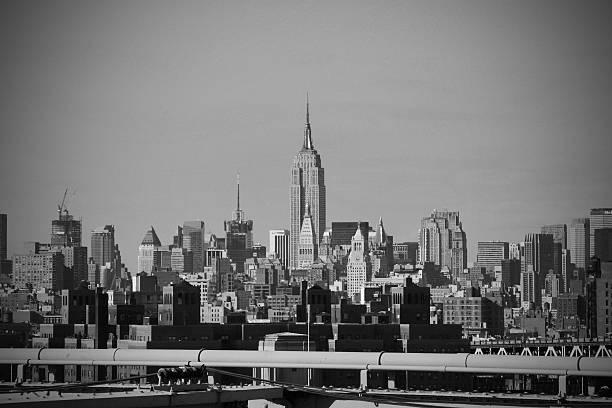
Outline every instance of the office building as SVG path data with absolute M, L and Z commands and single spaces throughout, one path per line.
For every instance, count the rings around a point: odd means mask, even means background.
M 481 267 L 485 267 L 488 272 L 494 271 L 496 267 L 502 265 L 502 260 L 509 259 L 509 243 L 500 241 L 479 241 L 477 245 L 477 264 Z
M 397 264 L 408 264 L 415 265 L 417 261 L 418 255 L 418 242 L 403 242 L 399 243 L 393 243 L 394 261 Z
M 467 266 L 467 242 L 465 233 L 462 228 L 460 223 L 452 232 L 451 251 L 451 260 L 450 273 L 454 280 L 457 281 Z
M 193 253 L 184 249 L 180 247 L 174 247 L 171 251 L 171 270 L 180 273 L 192 273 L 193 267 Z
M 182 246 L 184 249 L 193 253 L 193 258 L 192 262 L 193 272 L 197 273 L 203 271 L 206 248 L 205 225 L 204 221 L 197 220 L 193 221 L 185 221 L 182 228 Z
M 351 251 L 348 258 L 348 262 L 346 267 L 347 281 L 347 295 L 351 298 L 356 294 L 361 292 L 361 288 L 366 282 L 371 280 L 371 266 L 369 260 L 368 254 L 365 250 L 367 241 L 360 228 L 356 228 L 351 244 Z
M 541 305 L 541 287 L 538 282 L 538 280 L 534 271 L 533 265 L 529 264 L 523 272 L 521 272 L 521 297 L 522 307 L 525 309 L 529 309 L 532 305 L 537 306 Z
M 96 264 L 100 265 L 104 265 L 108 262 L 113 263 L 115 250 L 115 229 L 113 225 L 106 225 L 106 226 L 93 230 L 91 234 L 91 256 Z
M 612 228 L 612 208 L 595 208 L 591 209 L 589 217 L 589 250 L 590 248 L 589 256 L 591 257 L 595 255 L 595 231 L 598 229 L 608 228 Z
M 341 246 L 345 246 L 350 249 L 352 239 L 358 226 L 365 238 L 369 235 L 369 222 L 332 222 L 330 245 L 332 249 Z M 369 252 L 369 248 L 366 246 L 365 252 Z M 366 245 L 369 244 L 366 239 Z
M 0 262 L 7 260 L 7 214 L 0 214 Z
M 158 248 L 161 247 L 161 243 L 152 225 L 145 235 L 139 247 L 138 264 L 138 272 L 136 273 L 144 272 L 150 275 L 152 273 L 155 263 L 155 253 Z
M 594 230 L 594 256 L 598 257 L 602 262 L 612 262 L 612 228 L 603 228 Z
M 87 247 L 73 247 L 66 246 L 54 250 L 63 254 L 64 258 L 64 266 L 72 272 L 72 281 L 74 285 L 78 285 L 80 281 L 87 281 L 88 277 L 88 272 L 87 259 L 88 261 Z
M 236 272 L 240 274 L 243 273 L 243 266 L 246 259 L 251 256 L 251 251 L 253 244 L 252 232 L 253 228 L 253 220 L 245 220 L 244 213 L 240 208 L 240 185 L 238 176 L 237 187 L 237 205 L 236 209 L 233 213 L 233 219 L 228 221 L 224 222 L 224 228 L 226 235 L 225 247 L 227 251 L 227 256 L 235 266 Z
M 552 235 L 548 234 L 534 234 L 532 233 L 525 236 L 524 249 L 522 263 L 522 271 L 526 271 L 528 266 L 531 265 L 535 274 L 535 277 L 538 281 L 538 287 L 542 288 L 546 274 L 551 270 L 554 270 L 554 256 L 553 254 L 554 248 Z
M 388 276 L 389 272 L 393 270 L 394 262 L 394 255 L 393 236 L 387 234 L 384 227 L 382 217 L 380 217 L 379 220 L 378 225 L 375 230 L 369 233 L 368 246 L 369 251 L 373 254 L 376 253 L 380 264 L 376 269 L 376 276 L 382 276 L 380 277 Z
M 590 231 L 590 220 L 587 218 L 577 218 L 572 220 L 571 224 L 568 226 L 567 243 L 567 247 L 570 251 L 573 264 L 574 262 L 575 267 L 580 269 L 585 270 L 590 256 L 590 241 L 589 237 Z
M 286 269 L 290 268 L 289 267 L 289 240 L 290 234 L 288 230 L 281 229 L 279 230 L 269 230 L 269 248 L 268 255 L 273 256 L 279 259 Z
M 314 146 L 312 139 L 309 117 L 309 105 L 307 99 L 306 114 L 306 123 L 304 131 L 303 146 L 293 160 L 291 171 L 290 202 L 290 268 L 296 268 L 298 264 L 298 251 L 301 227 L 306 213 L 306 204 L 310 210 L 313 226 L 315 246 L 318 246 L 326 227 L 326 190 L 324 178 L 324 170 L 321 164 L 321 158 Z
M 541 234 L 548 234 L 553 236 L 553 242 L 561 244 L 561 249 L 567 249 L 567 224 L 555 224 L 553 225 L 546 225 L 541 227 Z
M 72 289 L 72 275 L 71 271 L 67 270 L 64 265 L 64 255 L 60 252 L 49 252 L 24 255 L 15 255 L 13 259 L 13 281 L 16 288 L 21 289 L 31 289 L 34 291 L 43 290 L 50 290 L 56 292 L 63 289 Z
M 554 225 L 546 225 L 541 227 L 541 234 L 547 234 L 552 235 L 553 239 L 553 268 L 555 273 L 560 274 L 562 269 L 561 262 L 561 256 L 562 250 L 567 249 L 567 228 L 566 224 L 556 224 Z
M 73 216 L 69 214 L 68 210 L 64 208 L 63 213 L 58 211 L 58 219 L 52 220 L 51 245 L 57 247 L 70 246 L 81 247 L 81 220 L 76 220 Z
M 465 236 L 462 226 L 459 220 L 459 212 L 444 210 L 441 211 L 433 210 L 429 217 L 424 217 L 421 222 L 421 227 L 419 230 L 419 263 L 432 262 L 437 266 L 444 267 L 451 271 L 458 271 L 465 268 L 460 268 L 459 264 L 454 265 L 452 260 L 456 259 L 460 263 L 462 262 L 467 263 L 467 248 Z M 463 245 L 463 248 L 457 248 L 453 252 L 453 245 Z M 461 257 L 456 256 L 458 252 L 461 252 Z
M 315 233 L 311 215 L 308 203 L 306 206 L 306 212 L 302 224 L 299 237 L 298 254 L 298 258 L 297 269 L 305 269 L 310 267 L 318 257 Z
M 570 250 L 566 249 L 562 250 L 561 259 L 561 272 L 560 276 L 561 282 L 561 292 L 564 293 L 569 291 L 569 285 L 574 273 L 574 264 L 572 263 L 571 254 Z
M 521 243 L 513 242 L 509 244 L 509 259 L 516 259 L 520 260 L 521 258 L 521 253 L 520 255 L 521 249 Z
M 521 279 L 521 263 L 519 259 L 501 259 L 501 279 L 504 284 L 508 287 L 516 285 L 520 285 Z
M 446 297 L 443 301 L 443 324 L 461 324 L 464 337 L 479 336 L 484 337 L 503 334 L 503 308 L 486 297 L 479 297 L 472 296 L 468 297 Z

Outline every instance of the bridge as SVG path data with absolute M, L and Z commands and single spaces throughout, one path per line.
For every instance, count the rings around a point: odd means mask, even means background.
M 612 339 L 593 338 L 560 339 L 544 338 L 543 339 L 523 340 L 511 340 L 507 339 L 493 340 L 476 340 L 471 342 L 471 349 L 474 354 L 514 355 L 533 356 L 577 357 L 581 356 L 592 357 L 612 357 Z
M 237 350 L 203 350 L 99 349 L 0 349 L 0 366 L 13 366 L 17 368 L 15 385 L 10 384 L 0 396 L 0 404 L 34 406 L 76 406 L 77 397 L 88 406 L 108 405 L 110 397 L 116 406 L 188 406 L 193 404 L 216 406 L 240 406 L 244 401 L 265 400 L 289 407 L 330 406 L 334 401 L 358 399 L 365 402 L 394 404 L 425 403 L 443 406 L 461 406 L 478 403 L 513 405 L 588 404 L 607 404 L 611 401 L 604 398 L 587 398 L 567 392 L 570 381 L 589 384 L 595 379 L 609 381 L 612 376 L 611 359 L 591 357 L 550 357 L 542 356 L 418 353 L 364 352 L 249 351 Z M 525 394 L 516 389 L 514 393 L 476 392 L 467 395 L 467 390 L 412 390 L 409 373 L 421 373 L 446 375 L 498 377 L 503 376 L 528 376 L 552 378 L 555 383 L 555 393 L 551 395 Z M 143 388 L 135 384 L 129 386 L 118 384 L 134 378 L 106 378 L 87 384 L 24 384 L 28 371 L 42 367 L 80 365 L 90 367 L 146 367 L 149 371 L 136 377 L 157 379 L 157 383 Z M 353 388 L 338 386 L 325 386 L 325 378 L 321 373 L 338 370 L 358 373 L 358 385 Z M 190 367 L 201 371 L 201 378 L 168 380 L 156 370 L 160 367 Z M 235 378 L 242 386 L 231 387 L 214 380 L 220 375 Z M 406 384 L 398 388 L 399 379 L 405 380 Z

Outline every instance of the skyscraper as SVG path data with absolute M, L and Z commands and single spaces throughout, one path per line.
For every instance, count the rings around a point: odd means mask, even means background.
M 541 234 L 549 234 L 553 236 L 553 268 L 556 274 L 561 274 L 562 265 L 561 264 L 562 250 L 567 249 L 567 228 L 566 224 L 557 224 L 553 225 L 546 225 L 541 227 Z
M 138 269 L 137 273 L 144 272 L 150 275 L 153 271 L 155 255 L 156 250 L 161 247 L 161 243 L 152 225 L 145 235 L 139 247 L 138 264 Z
M 595 235 L 594 244 L 594 256 L 598 257 L 601 262 L 612 262 L 612 228 L 601 228 L 594 231 Z
M 289 266 L 289 231 L 282 229 L 280 230 L 270 230 L 269 235 L 269 255 L 273 255 L 279 258 L 286 270 Z
M 371 280 L 371 266 L 369 262 L 368 255 L 365 251 L 367 239 L 364 236 L 360 228 L 357 227 L 351 243 L 351 251 L 349 255 L 346 269 L 347 273 L 347 296 L 352 297 L 355 293 L 360 293 L 361 289 L 365 282 Z
M 0 214 L 0 262 L 7 260 L 7 214 Z
M 114 236 L 115 230 L 113 225 L 105 225 L 107 226 L 93 230 L 91 234 L 91 256 L 96 264 L 100 265 L 104 265 L 108 262 L 113 262 L 113 257 L 115 250 L 115 238 Z
M 477 260 L 478 266 L 487 268 L 487 271 L 494 271 L 495 267 L 501 265 L 501 261 L 505 259 L 509 259 L 509 242 L 493 241 L 479 241 L 477 245 Z
M 299 236 L 298 255 L 298 263 L 297 267 L 301 269 L 309 268 L 314 262 L 318 256 L 317 250 L 318 248 L 315 242 L 314 228 L 308 203 L 306 206 L 306 210 Z
M 193 221 L 185 221 L 182 228 L 182 240 L 183 248 L 187 251 L 192 251 L 192 267 L 194 273 L 199 273 L 203 271 L 206 250 L 205 227 L 205 222 L 198 220 Z
M 298 249 L 300 232 L 307 205 L 309 206 L 313 222 L 315 246 L 318 247 L 326 226 L 326 190 L 324 180 L 324 170 L 321 166 L 321 157 L 313 145 L 311 133 L 311 126 L 309 120 L 309 104 L 307 98 L 306 111 L 306 121 L 302 148 L 294 158 L 291 170 L 290 203 L 290 268 L 296 268 L 298 263 Z
M 590 220 L 587 218 L 577 218 L 572 220 L 571 224 L 568 226 L 567 247 L 570 251 L 572 261 L 576 267 L 585 270 L 586 266 L 587 266 L 590 252 L 590 241 L 589 237 L 590 229 Z
M 238 175 L 237 182 L 237 205 L 236 209 L 233 213 L 233 219 L 224 222 L 224 229 L 226 233 L 226 244 L 227 256 L 236 266 L 236 272 L 241 274 L 244 270 L 244 261 L 251 256 L 250 251 L 253 245 L 252 231 L 253 227 L 253 220 L 244 220 L 244 213 L 240 208 L 240 181 Z
M 540 289 L 543 288 L 545 276 L 550 270 L 554 270 L 553 255 L 554 248 L 552 235 L 548 234 L 538 234 L 530 233 L 525 236 L 524 249 L 524 256 L 521 263 L 522 272 L 526 272 L 531 265 L 535 278 L 535 284 L 536 297 L 538 297 Z
M 58 219 L 52 221 L 51 244 L 52 246 L 61 247 L 66 246 L 81 247 L 81 220 L 75 220 L 73 216 L 69 214 L 68 210 L 64 208 L 63 212 L 58 210 Z
M 612 208 L 595 208 L 591 209 L 589 219 L 590 224 L 589 235 L 589 247 L 590 251 L 589 253 L 589 257 L 595 256 L 595 230 L 605 228 L 612 228 Z
M 462 224 L 459 220 L 459 212 L 455 211 L 441 210 L 443 211 L 434 210 L 429 217 L 424 217 L 421 222 L 421 227 L 419 231 L 419 263 L 431 262 L 441 267 L 446 267 L 451 271 L 464 270 L 467 262 L 467 247 L 465 234 L 462 228 Z M 452 249 L 455 244 L 455 250 Z M 454 258 L 456 265 L 454 265 Z

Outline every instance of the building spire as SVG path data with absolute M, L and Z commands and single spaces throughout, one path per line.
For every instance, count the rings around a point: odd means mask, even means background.
M 237 212 L 241 211 L 240 210 L 240 175 L 238 171 L 237 176 Z
M 311 128 L 309 118 L 309 96 L 307 92 L 306 105 L 306 121 L 304 133 L 304 137 L 303 148 L 311 150 L 315 148 L 314 147 L 312 140 L 311 133 Z
M 233 214 L 234 214 L 234 219 L 237 221 L 241 221 L 243 218 L 243 212 L 240 208 L 240 175 L 241 174 L 237 173 L 237 196 L 236 209 Z

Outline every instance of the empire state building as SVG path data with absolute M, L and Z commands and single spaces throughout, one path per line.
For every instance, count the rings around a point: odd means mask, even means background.
M 313 145 L 309 117 L 309 104 L 307 98 L 306 111 L 306 121 L 302 147 L 293 160 L 291 171 L 290 204 L 290 268 L 298 268 L 298 250 L 300 231 L 308 204 L 314 230 L 314 244 L 316 253 L 326 226 L 326 190 L 324 180 L 324 170 L 321 166 L 321 157 Z

